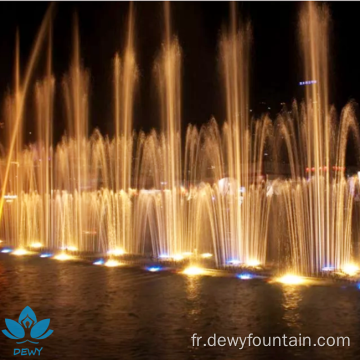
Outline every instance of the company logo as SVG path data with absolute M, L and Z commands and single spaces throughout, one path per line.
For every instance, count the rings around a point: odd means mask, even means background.
M 48 330 L 50 319 L 45 319 L 38 322 L 34 311 L 28 306 L 24 308 L 19 317 L 18 322 L 10 319 L 5 319 L 7 329 L 2 331 L 4 335 L 11 339 L 20 340 L 15 343 L 20 344 L 28 342 L 35 344 L 38 344 L 39 342 L 28 340 L 30 339 L 25 339 L 25 329 L 30 330 L 30 337 L 34 340 L 41 340 L 46 338 L 50 336 L 53 332 L 53 330 Z

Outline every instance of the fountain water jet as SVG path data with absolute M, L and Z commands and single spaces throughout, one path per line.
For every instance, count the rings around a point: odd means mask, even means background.
M 37 128 L 37 143 L 25 147 L 21 138 L 25 99 L 30 76 L 43 39 L 51 28 L 48 15 L 40 32 L 25 80 L 21 83 L 18 56 L 16 61 L 15 94 L 10 94 L 6 102 L 6 120 L 10 141 L 7 155 L 3 154 L 6 166 L 1 172 L 3 187 L 0 206 L 1 236 L 5 245 L 25 251 L 43 248 L 51 253 L 61 248 L 60 258 L 72 257 L 79 252 L 101 253 L 101 262 L 110 265 L 121 264 L 116 257 L 132 254 L 149 254 L 167 261 L 188 262 L 192 265 L 243 266 L 254 268 L 268 264 L 269 249 L 281 253 L 279 265 L 290 268 L 293 275 L 301 273 L 319 273 L 322 268 L 353 271 L 354 239 L 352 221 L 355 193 L 359 191 L 358 178 L 345 179 L 344 173 L 346 148 L 350 134 L 360 143 L 352 102 L 342 110 L 339 125 L 328 100 L 327 52 L 328 11 L 311 3 L 306 5 L 301 15 L 306 80 L 317 80 L 306 88 L 305 104 L 294 104 L 292 113 L 284 112 L 280 114 L 274 127 L 268 116 L 252 119 L 249 112 L 249 67 L 251 36 L 251 25 L 238 26 L 236 8 L 232 3 L 230 27 L 221 34 L 220 54 L 226 113 L 225 123 L 220 127 L 214 119 L 200 128 L 189 125 L 185 134 L 181 132 L 181 76 L 182 54 L 178 39 L 171 34 L 170 5 L 166 2 L 164 43 L 154 66 L 160 99 L 161 131 L 133 134 L 133 113 L 135 89 L 138 77 L 134 39 L 134 20 L 132 4 L 130 8 L 126 45 L 123 55 L 116 54 L 113 63 L 114 138 L 105 137 L 97 130 L 89 135 L 89 72 L 81 66 L 79 34 L 75 22 L 73 55 L 69 72 L 63 79 L 67 125 L 67 134 L 57 146 L 53 144 L 52 133 L 55 80 L 52 71 L 51 57 L 52 43 L 49 34 L 46 74 L 35 86 L 35 101 Z M 269 179 L 264 176 L 265 167 L 278 165 L 287 159 L 291 172 L 290 179 Z M 273 226 L 273 234 L 269 234 L 269 216 L 285 218 L 284 225 Z M 277 163 L 264 163 L 264 152 L 270 152 L 274 146 Z
M 290 164 L 292 178 L 281 185 L 283 197 L 283 205 L 286 209 L 291 256 L 290 266 L 295 273 L 319 273 L 323 267 L 332 267 L 339 269 L 350 261 L 352 244 L 351 224 L 353 200 L 349 185 L 344 175 L 345 165 L 345 153 L 349 133 L 355 136 L 357 145 L 360 139 L 352 102 L 348 104 L 342 111 L 339 125 L 337 125 L 334 109 L 330 107 L 328 97 L 328 34 L 329 12 L 327 7 L 318 6 L 310 2 L 303 6 L 300 16 L 300 36 L 303 49 L 306 80 L 311 80 L 311 84 L 305 87 L 305 102 L 298 107 L 295 102 L 291 117 L 286 111 L 279 117 L 277 127 L 279 128 L 277 149 L 281 149 L 280 142 L 285 143 Z
M 257 262 L 264 265 L 266 257 L 267 235 L 267 228 L 271 197 L 267 195 L 265 183 L 263 176 L 263 160 L 264 146 L 267 139 L 271 138 L 272 130 L 271 122 L 267 117 L 251 123 L 249 108 L 249 72 L 250 46 L 252 34 L 249 22 L 238 31 L 235 6 L 233 2 L 232 6 L 230 30 L 223 32 L 220 44 L 223 74 L 226 99 L 227 120 L 223 128 L 223 137 L 221 143 L 215 147 L 216 151 L 221 151 L 224 155 L 213 157 L 222 161 L 213 164 L 216 172 L 219 185 L 215 185 L 212 190 L 216 200 L 214 204 L 215 212 L 215 220 L 219 222 L 216 241 L 222 250 L 222 264 L 231 259 L 236 259 L 245 264 Z M 228 189 L 221 189 L 220 179 L 225 176 L 229 177 Z

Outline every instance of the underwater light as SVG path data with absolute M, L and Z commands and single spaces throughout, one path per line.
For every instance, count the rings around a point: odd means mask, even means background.
M 104 263 L 105 263 L 103 259 L 100 259 L 95 261 L 94 260 L 93 265 L 104 265 Z
M 116 249 L 110 250 L 108 252 L 109 255 L 120 256 L 125 254 L 126 253 L 123 249 L 119 248 L 114 248 Z
M 182 273 L 186 275 L 192 276 L 201 275 L 205 273 L 205 270 L 197 266 L 191 266 L 185 269 L 184 269 Z
M 78 248 L 74 246 L 70 246 L 66 248 L 68 249 L 66 250 L 73 251 L 78 251 Z
M 305 279 L 302 277 L 297 275 L 291 274 L 287 274 L 277 279 L 277 281 L 283 284 L 294 285 L 296 285 L 301 284 L 305 282 Z
M 346 274 L 350 276 L 352 276 L 356 274 L 360 270 L 358 266 L 354 264 L 350 263 L 345 265 L 344 265 L 341 270 Z
M 52 254 L 50 253 L 44 253 L 40 255 L 41 258 L 45 258 L 52 257 Z
M 41 248 L 42 246 L 43 245 L 39 242 L 35 242 L 35 243 L 30 244 L 30 247 L 35 248 Z
M 321 270 L 325 272 L 328 272 L 336 270 L 335 269 L 335 267 L 331 266 L 326 266 L 321 269 Z
M 261 264 L 260 261 L 253 259 L 249 260 L 246 263 L 247 266 L 252 267 L 256 267 L 260 265 Z
M 237 259 L 230 259 L 232 260 L 228 260 L 227 263 L 227 264 L 232 265 L 240 265 L 241 263 L 241 261 Z
M 14 250 L 12 253 L 12 255 L 20 256 L 27 255 L 29 252 L 26 250 L 22 248 L 21 248 Z
M 13 250 L 9 248 L 5 248 L 1 250 L 1 253 L 11 253 L 12 251 Z
M 174 261 L 181 261 L 185 258 L 184 257 L 183 255 L 178 254 L 176 255 L 175 255 L 172 257 Z
M 162 267 L 158 266 L 154 266 L 150 267 L 147 267 L 146 270 L 150 272 L 157 272 L 162 270 Z
M 74 259 L 74 257 L 65 253 L 61 253 L 61 254 L 55 256 L 54 259 L 62 261 L 65 261 Z
M 244 273 L 242 274 L 237 274 L 237 278 L 241 279 L 242 280 L 248 280 L 253 278 L 253 275 L 252 274 Z
M 159 258 L 164 259 L 168 259 L 169 257 L 170 256 L 166 254 L 163 254 L 159 255 Z
M 104 265 L 108 267 L 116 267 L 122 265 L 119 261 L 111 259 L 107 261 Z
M 202 256 L 200 257 L 205 258 L 209 258 L 213 256 L 211 253 L 204 253 L 200 255 Z

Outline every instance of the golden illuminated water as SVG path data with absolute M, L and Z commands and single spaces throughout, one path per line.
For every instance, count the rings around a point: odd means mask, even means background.
M 250 65 L 252 32 L 249 23 L 238 23 L 236 7 L 232 3 L 230 26 L 222 32 L 219 44 L 226 120 L 220 127 L 214 118 L 200 129 L 189 124 L 185 133 L 181 133 L 182 116 L 181 107 L 182 49 L 171 27 L 170 5 L 166 2 L 163 43 L 154 64 L 160 112 L 159 131 L 133 133 L 134 98 L 138 81 L 135 45 L 135 18 L 132 4 L 130 8 L 125 49 L 114 56 L 112 94 L 114 137 L 103 136 L 99 131 L 89 132 L 89 71 L 82 66 L 77 20 L 75 20 L 72 58 L 69 70 L 62 80 L 63 106 L 67 124 L 66 134 L 60 143 L 54 144 L 53 139 L 55 77 L 52 72 L 51 7 L 43 23 L 24 79 L 20 74 L 17 42 L 14 90 L 5 101 L 5 123 L 9 125 L 1 166 L 2 194 L 0 206 L 1 237 L 7 245 L 19 248 L 39 247 L 115 254 L 153 254 L 157 257 L 174 259 L 212 257 L 217 266 L 244 264 L 252 267 L 268 264 L 268 253 L 278 254 L 276 261 L 297 273 L 317 273 L 324 267 L 341 268 L 355 260 L 354 241 L 357 233 L 353 226 L 354 193 L 360 186 L 357 178 L 346 179 L 344 173 L 346 149 L 350 132 L 360 142 L 352 102 L 345 106 L 338 121 L 328 99 L 328 9 L 309 3 L 304 5 L 300 18 L 300 35 L 304 57 L 304 80 L 316 80 L 316 84 L 306 86 L 306 101 L 272 119 L 264 115 L 261 119 L 251 119 L 249 108 Z M 36 144 L 26 145 L 22 141 L 23 125 L 26 120 L 25 101 L 29 95 L 30 79 L 42 46 L 47 45 L 45 75 L 34 86 L 37 133 Z M 279 164 L 288 161 L 291 172 L 290 178 L 269 178 L 265 173 L 264 152 L 271 152 L 271 167 L 281 175 Z
M 306 87 L 306 103 L 300 105 L 294 104 L 290 117 L 286 112 L 278 118 L 279 142 L 285 142 L 291 168 L 291 179 L 282 183 L 283 203 L 286 209 L 291 247 L 292 265 L 297 272 L 317 272 L 324 267 L 340 268 L 352 261 L 352 218 L 353 196 L 348 182 L 344 175 L 346 148 L 349 134 L 355 137 L 355 145 L 359 144 L 358 126 L 355 118 L 353 104 L 349 103 L 343 110 L 338 121 L 334 109 L 330 106 L 328 98 L 328 33 L 329 13 L 327 7 L 319 7 L 310 2 L 302 9 L 300 20 L 300 34 L 304 59 L 306 80 L 316 80 L 315 84 Z M 354 178 L 350 181 L 356 181 L 358 187 L 358 179 Z

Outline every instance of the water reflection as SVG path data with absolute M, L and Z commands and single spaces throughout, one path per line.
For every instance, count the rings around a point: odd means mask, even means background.
M 283 294 L 282 305 L 284 312 L 283 319 L 288 327 L 295 329 L 300 329 L 302 324 L 301 325 L 301 320 L 299 310 L 299 306 L 302 300 L 301 287 L 290 285 L 283 285 Z
M 241 358 L 245 360 L 307 358 L 318 360 L 353 359 L 359 353 L 358 331 L 360 323 L 360 292 L 354 284 L 342 287 L 335 284 L 327 286 L 291 286 L 255 281 L 242 281 L 236 278 L 201 276 L 190 277 L 164 272 L 152 273 L 124 267 L 112 268 L 88 266 L 74 262 L 68 263 L 32 258 L 22 259 L 0 255 L 0 320 L 6 318 L 16 319 L 20 311 L 27 305 L 31 306 L 40 318 L 50 318 L 54 336 L 47 338 L 44 350 L 44 358 L 72 358 L 86 360 L 110 358 L 169 360 L 195 359 L 208 360 Z M 320 336 L 350 336 L 351 347 L 284 347 L 246 346 L 241 350 L 236 346 L 192 347 L 191 336 L 195 333 L 205 339 L 214 335 L 227 337 L 238 336 L 245 337 L 252 333 L 253 337 L 268 338 L 272 336 L 308 336 L 314 341 Z M 13 342 L 0 335 L 1 360 L 12 357 Z
M 199 293 L 201 284 L 200 283 L 200 279 L 196 277 L 189 277 L 186 282 L 187 300 L 188 305 L 187 316 L 188 320 L 189 318 L 190 323 L 196 323 L 199 319 L 201 316 L 201 305 Z

